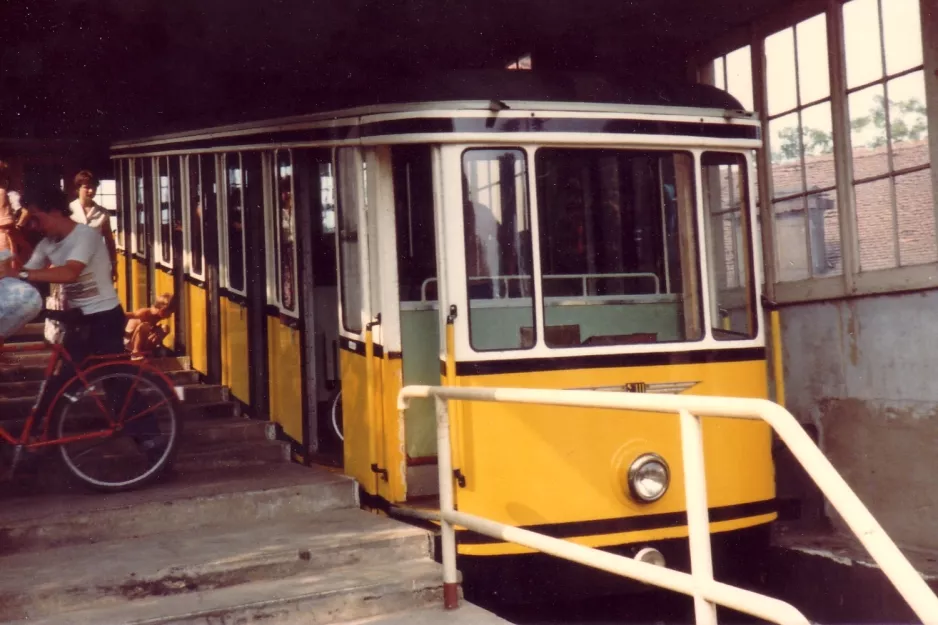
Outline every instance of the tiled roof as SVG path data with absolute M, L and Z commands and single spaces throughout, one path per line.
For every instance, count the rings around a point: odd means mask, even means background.
M 895 245 L 897 222 L 898 226 L 899 265 L 922 264 L 938 260 L 935 224 L 935 209 L 930 169 L 896 177 L 897 221 L 892 218 L 891 186 L 888 179 L 856 185 L 856 205 L 861 271 L 895 267 L 897 263 Z M 854 150 L 854 179 L 860 180 L 887 173 L 889 169 L 888 152 L 885 147 L 875 149 L 863 148 Z M 808 190 L 835 186 L 833 154 L 806 157 L 805 174 Z M 797 162 L 776 164 L 773 168 L 773 189 L 776 197 L 803 192 L 801 164 Z M 893 148 L 893 171 L 929 163 L 928 142 L 923 140 L 898 143 Z M 840 271 L 841 259 L 839 221 L 836 204 L 824 214 L 826 257 L 835 271 Z M 804 210 L 801 199 L 776 204 L 776 213 Z M 836 199 L 836 191 L 823 191 L 823 197 Z

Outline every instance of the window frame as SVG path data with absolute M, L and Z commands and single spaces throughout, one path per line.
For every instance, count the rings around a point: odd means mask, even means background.
M 144 221 L 143 228 L 143 240 L 140 239 L 138 212 L 138 203 L 143 202 L 143 214 L 145 218 L 151 211 L 147 211 L 147 182 L 145 162 L 151 160 L 151 177 L 152 175 L 152 159 L 148 157 L 131 157 L 129 165 L 129 177 L 132 183 L 130 189 L 131 205 L 130 209 L 131 225 L 131 254 L 141 260 L 149 260 L 149 248 L 147 244 L 148 224 Z M 153 202 L 152 187 L 149 201 Z M 141 184 L 139 189 L 137 184 L 138 176 Z M 138 163 L 141 171 L 137 171 Z
M 773 12 L 749 25 L 735 29 L 696 56 L 692 65 L 696 67 L 698 79 L 712 81 L 714 60 L 746 45 L 751 47 L 755 109 L 763 124 L 764 145 L 758 156 L 758 201 L 760 222 L 772 226 L 762 228 L 764 288 L 768 299 L 780 304 L 795 304 L 938 288 L 938 262 L 861 271 L 855 191 L 855 186 L 877 178 L 854 179 L 852 140 L 848 107 L 849 94 L 921 70 L 925 78 L 925 98 L 930 176 L 936 226 L 936 245 L 938 245 L 938 123 L 933 122 L 938 116 L 938 82 L 928 79 L 938 73 L 938 16 L 929 13 L 934 0 L 920 0 L 922 66 L 891 73 L 884 64 L 882 77 L 874 81 L 847 88 L 845 36 L 843 10 L 847 0 L 811 0 Z M 767 96 L 764 55 L 766 37 L 822 13 L 826 15 L 831 108 L 834 151 L 836 206 L 839 220 L 843 270 L 841 274 L 784 282 L 777 281 L 778 253 L 774 228 L 772 174 L 768 156 L 772 146 L 768 135 Z M 924 170 L 924 165 L 890 172 L 889 177 L 893 185 L 896 177 Z M 876 43 L 883 46 L 881 36 Z M 884 26 L 880 17 L 880 32 Z
M 762 306 L 755 306 L 756 328 L 754 337 L 728 341 L 713 337 L 710 309 L 709 258 L 703 237 L 707 217 L 704 213 L 701 155 L 708 151 L 739 153 L 745 160 L 751 173 L 756 170 L 752 148 L 732 145 L 696 146 L 685 142 L 667 146 L 620 143 L 608 144 L 579 141 L 563 144 L 563 148 L 646 150 L 686 153 L 692 157 L 693 175 L 693 224 L 696 236 L 701 334 L 699 339 L 664 343 L 641 343 L 604 346 L 548 347 L 544 339 L 542 272 L 540 252 L 540 209 L 535 187 L 538 174 L 536 158 L 531 157 L 538 149 L 559 147 L 555 144 L 519 142 L 494 146 L 498 150 L 516 149 L 524 152 L 528 161 L 528 195 L 530 204 L 536 340 L 533 348 L 496 351 L 477 351 L 470 345 L 468 324 L 468 293 L 465 285 L 467 272 L 464 245 L 464 223 L 462 211 L 447 211 L 446 207 L 462 201 L 462 152 L 469 148 L 493 148 L 487 144 L 450 144 L 441 147 L 441 177 L 442 187 L 435 214 L 443 230 L 438 237 L 438 254 L 444 266 L 439 300 L 441 323 L 445 321 L 451 306 L 456 305 L 455 356 L 460 361 L 474 362 L 490 360 L 494 357 L 509 360 L 630 354 L 695 352 L 708 349 L 729 350 L 765 347 L 765 322 Z M 764 284 L 761 264 L 754 261 L 763 253 L 756 229 L 758 218 L 754 200 L 756 191 L 754 175 L 748 175 L 751 227 L 748 235 L 752 251 L 752 267 L 753 292 L 757 302 Z
M 266 260 L 269 289 L 267 295 L 268 304 L 277 307 L 281 315 L 298 318 L 300 311 L 299 301 L 298 258 L 298 235 L 296 214 L 295 167 L 292 148 L 278 148 L 266 154 L 269 173 L 266 177 L 269 190 L 265 195 L 265 222 L 267 246 Z M 292 278 L 294 298 L 292 309 L 286 307 L 283 301 L 282 250 L 282 226 L 280 214 L 281 209 L 279 190 L 280 181 L 279 166 L 279 155 L 284 152 L 289 156 L 291 172 L 290 181 L 290 192 L 293 203 L 293 217 L 291 225 L 294 242 L 292 252 L 293 274 Z
M 231 263 L 229 242 L 228 159 L 231 154 L 238 154 L 238 168 L 240 175 L 239 192 L 241 200 L 242 224 L 244 223 L 245 200 L 244 195 L 244 173 L 242 151 L 232 151 L 222 153 L 221 164 L 221 170 L 223 174 L 224 194 L 220 193 L 221 199 L 218 203 L 223 207 L 218 216 L 218 226 L 220 246 L 219 255 L 219 284 L 228 292 L 243 298 L 247 298 L 247 268 L 246 255 L 243 251 L 241 257 L 243 283 L 240 288 L 232 286 L 229 274 Z M 246 246 L 246 237 L 244 227 L 242 227 L 241 235 L 242 241 L 242 251 Z
M 173 222 L 173 185 L 171 160 L 180 158 L 176 156 L 160 156 L 153 159 L 153 190 L 154 200 L 153 215 L 154 231 L 153 235 L 154 241 L 154 260 L 157 266 L 167 270 L 172 270 L 174 261 L 174 252 L 172 244 Z M 166 168 L 165 174 L 167 182 L 167 203 L 169 235 L 168 240 L 164 240 L 163 233 L 162 210 L 162 189 L 160 185 L 160 177 L 162 173 L 162 166 L 165 161 Z M 164 251 L 167 251 L 168 259 L 164 259 Z M 175 184 L 180 185 L 181 180 L 177 180 Z M 182 196 L 180 188 L 180 200 Z
M 204 213 L 205 209 L 205 196 L 202 172 L 202 154 L 188 154 L 183 157 L 182 169 L 185 173 L 182 182 L 183 221 L 184 227 L 183 247 L 184 255 L 184 273 L 197 280 L 204 281 L 206 276 L 205 233 Z M 191 181 L 191 163 L 194 158 L 198 168 L 198 184 L 200 200 L 203 208 L 203 214 L 198 235 L 201 242 L 200 247 L 201 271 L 194 270 L 192 238 L 194 234 L 191 213 L 192 208 L 191 203 L 192 190 Z
M 128 181 L 124 174 L 129 175 L 129 159 L 122 158 L 114 159 L 116 194 L 116 230 L 114 240 L 116 249 L 121 252 L 125 252 L 126 244 L 127 206 L 125 206 L 124 195 Z M 129 187 L 126 190 L 129 194 Z

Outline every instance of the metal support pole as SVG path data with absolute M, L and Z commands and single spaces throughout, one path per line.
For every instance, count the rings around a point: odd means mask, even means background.
M 699 586 L 713 581 L 713 569 L 710 539 L 702 429 L 699 419 L 686 410 L 680 410 L 680 419 L 684 472 L 686 506 L 687 510 L 690 554 L 692 576 Z M 717 625 L 718 621 L 715 604 L 708 601 L 697 591 L 694 596 L 695 612 L 697 625 Z
M 435 396 L 437 430 L 438 467 L 442 556 L 443 572 L 444 609 L 451 610 L 458 608 L 458 583 L 456 563 L 455 529 L 448 519 L 448 514 L 454 512 L 453 472 L 447 400 Z

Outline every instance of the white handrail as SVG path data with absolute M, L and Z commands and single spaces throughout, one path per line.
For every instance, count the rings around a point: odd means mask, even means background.
M 660 294 L 660 280 L 656 274 L 651 272 L 626 272 L 624 273 L 577 274 L 546 274 L 542 276 L 544 280 L 567 280 L 576 279 L 581 280 L 582 296 L 586 296 L 588 288 L 588 280 L 597 279 L 631 278 L 652 279 L 655 286 L 654 294 Z M 502 280 L 507 286 L 508 280 L 519 280 L 532 279 L 532 275 L 516 274 L 514 275 L 474 276 L 468 278 L 469 281 L 485 281 Z M 426 302 L 426 290 L 429 285 L 437 281 L 437 277 L 431 277 L 424 280 L 421 285 L 421 301 Z
M 698 624 L 716 624 L 715 603 L 783 625 L 809 622 L 790 604 L 713 581 L 710 563 L 709 520 L 706 497 L 700 417 L 715 417 L 763 420 L 771 426 L 835 508 L 919 619 L 927 625 L 938 624 L 938 599 L 790 412 L 768 400 L 687 395 L 652 395 L 635 393 L 537 389 L 407 386 L 398 395 L 398 409 L 403 413 L 412 398 L 436 398 L 437 410 L 438 461 L 445 597 L 448 608 L 456 607 L 455 525 L 637 580 L 694 597 Z M 454 510 L 453 476 L 449 432 L 448 400 L 478 401 L 613 409 L 676 414 L 680 417 L 691 562 L 691 574 L 661 568 L 459 512 Z

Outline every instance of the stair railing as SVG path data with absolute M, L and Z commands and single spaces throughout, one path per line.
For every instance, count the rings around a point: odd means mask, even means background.
M 452 610 L 458 606 L 458 583 L 456 565 L 455 526 L 638 581 L 693 597 L 697 625 L 717 625 L 716 605 L 724 606 L 780 625 L 809 625 L 807 618 L 787 602 L 718 582 L 713 577 L 701 417 L 717 417 L 764 421 L 771 426 L 847 524 L 919 619 L 927 625 L 938 623 L 938 599 L 826 457 L 787 410 L 769 400 L 687 395 L 657 395 L 636 393 L 507 388 L 472 388 L 425 386 L 407 386 L 400 391 L 397 404 L 402 416 L 412 398 L 435 398 L 436 408 L 441 531 L 445 607 Z M 455 510 L 448 400 L 563 406 L 677 414 L 680 422 L 691 567 L 689 574 L 547 536 Z

